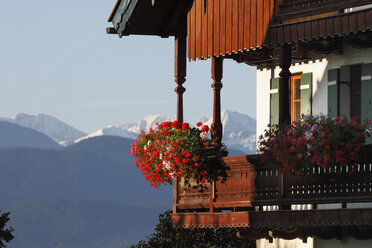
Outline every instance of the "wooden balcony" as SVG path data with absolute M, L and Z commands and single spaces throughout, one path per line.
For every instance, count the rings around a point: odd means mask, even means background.
M 172 222 L 175 227 L 195 227 L 199 228 L 232 227 L 266 228 L 279 227 L 329 226 L 371 225 L 372 221 L 372 165 L 369 161 L 356 166 L 334 166 L 325 170 L 318 168 L 295 175 L 284 174 L 275 169 L 267 169 L 261 164 L 259 155 L 251 155 L 249 156 L 225 157 L 224 161 L 228 167 L 226 181 L 220 180 L 201 186 L 195 185 L 187 191 L 174 186 L 174 201 Z M 371 203 L 362 208 L 354 203 Z

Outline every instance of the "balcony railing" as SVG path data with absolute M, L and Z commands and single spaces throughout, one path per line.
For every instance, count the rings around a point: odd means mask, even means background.
M 196 185 L 192 186 L 189 190 L 183 190 L 175 187 L 174 211 L 179 212 L 207 212 L 211 213 L 251 211 L 262 211 L 265 206 L 271 206 L 275 210 L 290 210 L 293 205 L 309 204 L 313 209 L 317 209 L 319 204 L 324 204 L 339 203 L 343 208 L 347 208 L 347 203 L 364 202 L 372 202 L 372 163 L 368 162 L 362 163 L 356 166 L 331 166 L 327 169 L 315 168 L 311 170 L 293 175 L 286 173 L 284 174 L 276 169 L 270 169 L 266 168 L 261 164 L 259 155 L 228 157 L 224 159 L 227 166 L 227 181 L 220 180 L 200 186 Z

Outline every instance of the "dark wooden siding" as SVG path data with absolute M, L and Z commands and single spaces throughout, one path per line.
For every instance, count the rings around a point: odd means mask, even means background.
M 189 59 L 193 60 L 198 59 L 204 59 L 214 56 L 222 56 L 245 50 L 254 49 L 262 46 L 267 38 L 266 36 L 271 18 L 274 12 L 274 0 L 195 0 L 191 9 L 188 14 L 188 39 Z
M 339 36 L 339 37 L 351 34 L 353 33 L 364 32 L 372 29 L 372 9 L 344 14 L 311 20 L 288 24 L 279 25 L 270 27 L 270 36 L 266 37 L 265 45 L 276 45 L 285 42 L 289 43 L 292 42 L 308 42 L 312 40 L 330 37 Z
M 191 9 L 188 15 L 188 47 L 189 51 L 188 56 L 190 60 L 202 59 L 206 59 L 213 56 L 218 57 L 266 46 L 275 46 L 282 43 L 303 42 L 309 42 L 313 40 L 345 35 L 372 30 L 372 9 L 331 16 L 326 17 L 279 25 L 273 25 L 271 22 L 274 12 L 274 0 L 195 0 Z

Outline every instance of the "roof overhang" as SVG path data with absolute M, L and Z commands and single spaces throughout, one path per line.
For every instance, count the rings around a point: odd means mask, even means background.
M 112 22 L 114 28 L 108 28 L 108 33 L 117 33 L 120 37 L 128 35 L 154 35 L 164 37 L 175 36 L 180 27 L 184 23 L 185 24 L 189 1 L 185 0 L 157 0 L 153 1 L 149 0 L 118 0 L 107 22 Z

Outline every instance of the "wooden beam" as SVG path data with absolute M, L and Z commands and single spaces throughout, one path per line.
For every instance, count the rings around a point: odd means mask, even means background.
M 115 28 L 111 27 L 107 27 L 106 29 L 106 33 L 109 34 L 117 34 L 117 30 L 116 32 Z
M 249 212 L 240 212 L 238 213 L 230 212 L 228 213 L 185 213 L 171 214 L 171 220 L 173 227 L 178 228 L 206 228 L 227 227 L 249 227 L 250 222 L 249 219 Z
M 186 80 L 186 45 L 186 30 L 182 29 L 176 36 L 175 39 L 175 74 L 174 72 L 175 77 L 175 81 L 177 85 L 176 89 L 175 87 L 175 91 L 177 94 L 177 120 L 182 123 L 183 121 L 183 94 L 186 90 L 182 85 Z
M 212 127 L 215 132 L 214 137 L 216 137 L 220 140 L 222 140 L 223 134 L 223 128 L 221 120 L 221 103 L 220 92 L 223 86 L 221 82 L 223 74 L 223 60 L 222 56 L 217 58 L 212 58 L 212 65 L 211 72 L 213 81 L 214 81 L 211 86 L 213 88 L 214 92 L 213 118 L 213 120 Z
M 179 196 L 178 187 L 179 189 L 178 185 L 179 181 L 177 176 L 176 175 L 173 179 L 173 183 L 172 181 L 173 187 L 173 207 L 172 211 L 173 209 L 173 214 L 176 214 L 177 212 L 178 194 Z
M 279 125 L 281 126 L 289 124 L 291 121 L 290 105 L 289 88 L 289 84 L 291 76 L 291 73 L 289 69 L 291 64 L 291 54 L 292 46 L 289 44 L 282 44 L 279 49 L 279 65 L 282 70 L 279 75 L 280 76 L 279 85 Z
M 344 209 L 310 210 L 305 210 L 263 211 L 230 212 L 218 213 L 197 212 L 189 213 L 183 213 L 171 214 L 171 220 L 173 227 L 180 228 L 226 228 L 249 227 L 256 231 L 256 236 L 251 238 L 267 238 L 267 231 L 259 232 L 260 228 L 273 230 L 273 237 L 277 238 L 305 238 L 304 232 L 292 233 L 294 227 L 299 227 L 314 228 L 313 231 L 320 230 L 324 227 L 336 226 L 341 227 L 350 227 L 355 230 L 359 226 L 369 232 L 360 235 L 360 238 L 371 238 L 372 209 L 366 208 L 364 209 Z M 321 231 L 316 236 L 325 238 Z M 305 236 L 314 236 L 314 232 L 310 234 Z M 352 233 L 357 234 L 357 230 Z M 288 232 L 282 232 L 286 230 L 287 228 Z M 295 235 L 291 237 L 288 235 Z

